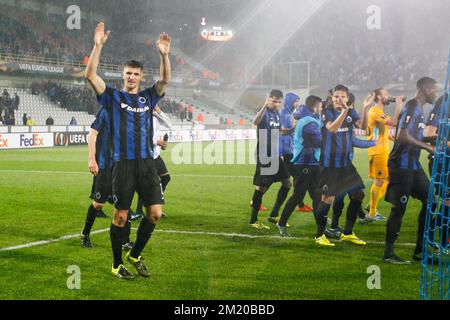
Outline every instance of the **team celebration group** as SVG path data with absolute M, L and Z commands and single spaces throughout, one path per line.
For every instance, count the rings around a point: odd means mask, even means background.
M 253 122 L 258 128 L 257 164 L 253 182 L 255 187 L 251 204 L 252 210 L 249 224 L 256 229 L 270 229 L 257 219 L 264 194 L 273 183 L 282 182 L 268 221 L 275 224 L 282 236 L 290 236 L 287 230 L 289 217 L 298 205 L 304 206 L 303 200 L 307 191 L 313 203 L 313 211 L 317 227 L 315 241 L 316 245 L 332 247 L 336 245 L 329 238 L 363 246 L 367 243 L 355 235 L 353 228 L 359 215 L 361 223 L 369 223 L 387 219 L 377 212 L 378 202 L 383 199 L 390 203 L 391 209 L 386 225 L 385 251 L 382 260 L 394 264 L 411 264 L 394 253 L 394 245 L 397 240 L 410 197 L 418 199 L 422 204 L 418 217 L 417 241 L 412 257 L 419 262 L 422 258 L 423 237 L 430 182 L 419 161 L 422 148 L 428 152 L 430 175 L 433 165 L 439 115 L 444 104 L 443 96 L 437 99 L 437 85 L 434 79 L 422 76 L 417 82 L 417 92 L 415 97 L 404 104 L 406 97 L 392 97 L 385 88 L 374 89 L 364 101 L 362 115 L 354 109 L 355 97 L 345 85 L 338 85 L 332 89 L 326 99 L 311 95 L 307 97 L 304 105 L 299 105 L 299 96 L 289 92 L 285 98 L 280 90 L 272 90 Z M 353 164 L 355 148 L 368 148 L 369 176 L 373 181 L 366 215 L 362 207 L 365 187 L 362 178 Z M 339 219 L 344 207 L 344 200 L 348 195 L 349 201 L 343 230 L 339 226 Z M 443 248 L 448 247 L 448 227 L 443 223 L 440 239 Z M 384 108 L 391 103 L 395 103 L 395 114 L 391 117 L 386 114 Z M 426 103 L 434 105 L 426 121 L 424 117 L 423 107 Z M 293 177 L 293 193 L 286 203 L 279 218 L 279 210 L 285 201 L 292 186 L 290 176 Z M 358 139 L 355 135 L 355 129 L 362 129 L 366 134 L 366 139 Z M 332 206 L 333 219 L 327 217 Z M 449 203 L 445 203 L 445 211 L 447 215 Z M 390 151 L 390 140 L 393 140 L 393 147 Z M 438 171 L 445 170 L 439 165 Z
M 253 183 L 255 187 L 251 203 L 250 227 L 258 229 L 270 229 L 258 219 L 264 195 L 272 184 L 280 182 L 280 187 L 268 221 L 275 224 L 281 236 L 288 237 L 289 218 L 297 207 L 308 207 L 303 201 L 307 192 L 310 196 L 317 229 L 314 240 L 317 245 L 331 247 L 336 245 L 328 239 L 333 238 L 356 245 L 364 246 L 366 242 L 355 235 L 353 228 L 359 215 L 361 223 L 371 223 L 385 219 L 377 210 L 378 202 L 384 198 L 391 206 L 391 211 L 386 223 L 386 237 L 383 261 L 395 264 L 410 264 L 393 252 L 410 196 L 423 202 L 418 217 L 417 241 L 413 255 L 414 260 L 421 260 L 423 233 L 430 182 L 419 161 L 422 148 L 429 153 L 430 169 L 433 165 L 439 115 L 443 104 L 443 97 L 438 98 L 436 81 L 428 77 L 418 79 L 416 96 L 405 103 L 404 97 L 392 97 L 386 89 L 379 88 L 370 93 L 364 101 L 361 115 L 354 109 L 355 97 L 345 85 L 336 85 L 325 99 L 312 95 L 307 97 L 304 104 L 300 106 L 300 97 L 293 93 L 284 94 L 279 90 L 273 89 L 252 122 L 257 128 L 257 163 Z M 122 258 L 122 250 L 127 251 L 125 258 L 142 277 L 149 277 L 150 273 L 141 254 L 163 214 L 164 191 L 171 178 L 159 152 L 167 147 L 167 139 L 158 139 L 160 126 L 171 127 L 170 120 L 157 106 L 171 80 L 171 71 L 169 58 L 170 39 L 166 33 L 161 34 L 156 44 L 160 58 L 160 79 L 151 87 L 140 91 L 140 83 L 143 78 L 143 65 L 132 59 L 124 65 L 122 91 L 108 86 L 97 74 L 101 51 L 110 34 L 103 23 L 98 23 L 94 36 L 94 48 L 87 65 L 85 76 L 96 93 L 100 108 L 89 134 L 89 170 L 94 176 L 91 195 L 92 203 L 89 207 L 81 237 L 82 247 L 91 247 L 90 235 L 93 224 L 106 202 L 114 203 L 114 217 L 109 229 L 113 258 L 111 273 L 121 279 L 131 279 L 135 276 L 126 268 Z M 367 148 L 369 159 L 369 175 L 373 182 L 366 214 L 362 207 L 365 186 L 357 169 L 353 164 L 355 148 Z M 132 213 L 130 209 L 135 192 L 139 196 L 137 213 L 143 212 L 134 243 L 130 240 Z M 347 195 L 349 200 L 344 227 L 339 228 L 339 221 Z M 384 108 L 391 103 L 395 103 L 395 114 L 391 117 L 386 114 Z M 433 108 L 425 122 L 423 107 L 428 102 Z M 355 136 L 355 129 L 363 129 L 367 138 L 360 139 Z M 448 241 L 447 235 L 440 240 L 446 245 Z M 333 215 L 329 220 L 328 213 L 332 207 Z M 287 198 L 293 184 L 293 194 Z M 390 140 L 394 141 L 390 151 Z

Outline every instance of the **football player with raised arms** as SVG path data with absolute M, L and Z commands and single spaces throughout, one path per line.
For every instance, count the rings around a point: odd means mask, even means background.
M 112 175 L 112 191 L 115 207 L 113 220 L 110 229 L 110 234 L 113 256 L 112 274 L 123 279 L 130 279 L 134 277 L 124 265 L 122 258 L 122 245 L 126 239 L 127 232 L 125 227 L 129 210 L 135 191 L 141 196 L 146 212 L 146 217 L 141 220 L 137 233 L 137 237 L 132 250 L 127 253 L 126 260 L 132 264 L 141 276 L 148 277 L 150 274 L 142 259 L 141 254 L 162 215 L 162 207 L 164 200 L 160 182 L 153 156 L 153 111 L 158 102 L 162 98 L 171 78 L 171 70 L 169 58 L 170 44 L 169 36 L 165 33 L 161 34 L 156 44 L 160 57 L 160 79 L 152 86 L 140 92 L 140 84 L 143 77 L 143 65 L 133 59 L 125 63 L 123 70 L 123 88 L 120 90 L 107 86 L 103 80 L 97 73 L 101 52 L 111 32 L 105 32 L 105 24 L 101 21 L 96 28 L 94 36 L 94 47 L 85 72 L 85 76 L 95 91 L 101 106 L 108 111 L 111 125 L 111 150 L 113 162 Z

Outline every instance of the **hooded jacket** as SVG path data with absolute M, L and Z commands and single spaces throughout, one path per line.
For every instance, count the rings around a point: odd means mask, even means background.
M 322 125 L 319 115 L 314 114 L 308 107 L 304 106 L 299 109 L 298 114 L 299 118 L 294 135 L 293 150 L 293 158 L 291 162 L 297 165 L 312 165 L 316 166 L 319 165 L 320 156 L 322 141 L 322 136 L 321 129 Z
M 281 129 L 292 129 L 293 125 L 291 116 L 294 110 L 294 104 L 299 98 L 299 96 L 293 93 L 288 93 L 284 100 L 284 107 L 280 114 Z M 280 152 L 280 156 L 291 155 L 293 154 L 293 139 L 294 133 L 287 135 L 280 135 L 280 146 L 279 148 Z

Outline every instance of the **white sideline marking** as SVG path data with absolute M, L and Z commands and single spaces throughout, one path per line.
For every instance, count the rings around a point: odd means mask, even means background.
M 37 170 L 18 170 L 0 169 L 0 172 L 17 173 L 32 173 L 55 174 L 63 174 L 90 175 L 89 171 L 84 172 L 70 171 L 49 171 L 41 170 L 43 171 Z M 247 179 L 253 179 L 254 176 L 236 175 L 214 175 L 194 174 L 171 174 L 172 177 L 188 177 L 211 178 L 230 178 L 234 179 L 238 178 Z M 362 178 L 363 182 L 372 182 L 373 180 L 366 178 Z
M 220 236 L 227 237 L 233 237 L 253 239 L 262 238 L 268 239 L 289 240 L 310 241 L 312 244 L 313 238 L 311 237 L 295 237 L 283 238 L 279 236 L 275 235 L 258 235 L 248 234 L 234 233 L 212 232 L 197 231 L 175 230 L 160 230 L 156 229 L 155 232 L 166 233 L 178 234 L 197 235 Z M 68 235 L 55 239 L 45 240 L 27 243 L 25 244 L 7 247 L 0 248 L 0 251 L 10 251 L 15 250 L 48 244 L 80 237 L 79 233 L 76 234 Z M 96 234 L 103 233 L 109 231 L 109 227 L 91 232 L 91 234 Z M 402 246 L 411 247 L 416 245 L 413 243 L 397 243 L 397 246 Z M 378 245 L 384 245 L 384 242 L 371 241 L 367 244 Z M 137 228 L 132 228 L 133 230 L 137 230 Z
M 8 251 L 37 246 L 57 242 L 74 238 L 80 237 L 80 233 L 76 233 L 78 234 L 67 235 L 56 239 L 45 240 L 34 242 L 32 242 L 20 245 L 7 247 L 0 248 L 0 251 Z M 103 233 L 104 232 L 109 231 L 109 227 L 104 229 L 96 230 L 97 231 L 92 231 L 91 234 Z
M 29 173 L 56 174 L 63 174 L 90 175 L 89 171 L 84 172 L 70 171 L 62 171 L 30 170 L 14 170 L 2 169 L 0 172 L 17 173 Z M 236 176 L 224 175 L 214 175 L 192 174 L 171 174 L 171 176 L 178 177 L 194 177 L 217 178 L 249 178 L 247 179 L 253 178 L 253 176 L 235 175 Z
M 252 238 L 269 238 L 287 240 L 291 240 L 312 241 L 312 238 L 304 237 L 298 237 L 282 238 L 276 235 L 255 235 L 249 234 L 229 233 L 211 232 L 193 231 L 171 230 L 157 230 L 155 232 L 184 234 L 201 235 L 222 236 L 229 237 Z M 78 234 L 71 235 L 67 235 L 57 239 L 44 240 L 16 246 L 0 248 L 0 251 L 5 251 L 14 250 L 52 243 L 64 240 L 75 238 L 81 236 Z M 16 170 L 0 169 L 0 172 L 21 173 L 33 173 L 56 174 L 76 174 L 78 175 L 83 174 L 90 175 L 90 172 L 64 171 L 32 170 Z M 240 175 L 234 176 L 228 175 L 224 176 L 220 175 L 184 174 L 171 174 L 171 176 L 178 177 L 194 177 L 217 178 L 245 178 L 249 179 L 254 177 L 252 176 L 244 176 Z M 108 231 L 110 228 L 94 231 L 90 234 L 102 233 Z M 416 246 L 412 243 L 398 243 L 399 246 Z M 384 242 L 377 242 L 368 242 L 368 244 L 379 245 L 384 245 Z M 366 182 L 372 180 L 362 179 Z

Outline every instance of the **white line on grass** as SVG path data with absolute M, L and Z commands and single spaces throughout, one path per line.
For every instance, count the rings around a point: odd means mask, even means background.
M 304 237 L 282 237 L 274 235 L 259 235 L 249 234 L 235 233 L 213 232 L 196 231 L 176 230 L 155 230 L 155 232 L 174 234 L 199 235 L 230 237 L 253 239 L 261 238 L 266 239 L 289 240 L 309 241 L 312 242 L 314 238 Z M 70 239 L 80 237 L 80 234 L 71 234 L 73 235 L 68 235 L 55 239 L 45 240 L 27 243 L 25 244 L 7 247 L 0 248 L 0 251 L 10 251 L 15 250 L 48 244 Z M 91 234 L 96 234 L 103 233 L 109 231 L 109 227 L 91 232 Z M 398 243 L 397 246 L 402 246 L 411 247 L 416 245 L 411 243 Z M 371 241 L 367 244 L 378 245 L 384 245 L 384 242 Z M 131 229 L 136 230 L 136 227 Z
M 57 171 L 35 170 L 18 170 L 0 169 L 0 172 L 13 173 L 27 173 L 50 174 L 63 174 L 90 175 L 90 173 L 86 171 L 87 172 L 69 171 Z M 238 178 L 247 179 L 253 179 L 253 176 L 239 175 L 215 175 L 195 174 L 171 174 L 172 177 L 194 177 L 201 178 L 230 178 L 234 179 Z M 361 178 L 365 182 L 372 182 L 373 180 L 366 178 Z
M 89 171 L 84 172 L 72 171 L 59 171 L 37 170 L 14 170 L 2 169 L 0 172 L 15 173 L 26 173 L 49 174 L 63 174 L 90 175 Z M 249 179 L 254 177 L 253 176 L 237 175 L 233 176 L 227 175 L 214 175 L 192 174 L 171 174 L 171 176 L 178 177 L 194 177 L 217 178 L 245 178 Z
M 254 235 L 250 234 L 228 233 L 213 232 L 193 231 L 171 230 L 155 230 L 156 232 L 200 235 L 223 236 L 228 237 L 251 238 L 266 238 L 308 241 L 312 241 L 312 238 L 302 237 L 295 237 L 283 238 L 273 235 Z M 62 238 L 39 241 L 16 246 L 0 248 L 0 251 L 4 251 L 13 250 L 35 246 L 42 245 L 79 237 L 79 234 L 74 234 L 61 237 Z M 89 174 L 88 172 L 66 171 L 30 170 L 14 170 L 2 169 L 0 172 L 19 173 L 32 173 L 55 174 Z M 244 176 L 240 175 L 234 176 L 228 175 L 224 176 L 220 175 L 185 174 L 172 174 L 172 176 L 179 177 L 194 177 L 217 178 L 253 178 L 253 176 Z M 109 230 L 109 228 L 103 229 L 92 232 L 92 234 L 105 232 Z M 396 245 L 405 246 L 413 246 L 416 244 L 410 243 L 399 243 Z M 384 242 L 368 242 L 369 244 L 378 245 L 384 245 Z
M 27 243 L 25 244 L 14 246 L 0 248 L 0 251 L 8 251 L 20 249 L 25 248 L 47 244 L 75 238 L 80 237 L 80 236 L 79 232 L 78 234 L 67 235 L 56 239 L 45 240 Z M 102 233 L 108 231 L 109 231 L 109 227 L 104 229 L 96 230 L 97 231 L 92 231 L 91 234 L 95 234 Z

